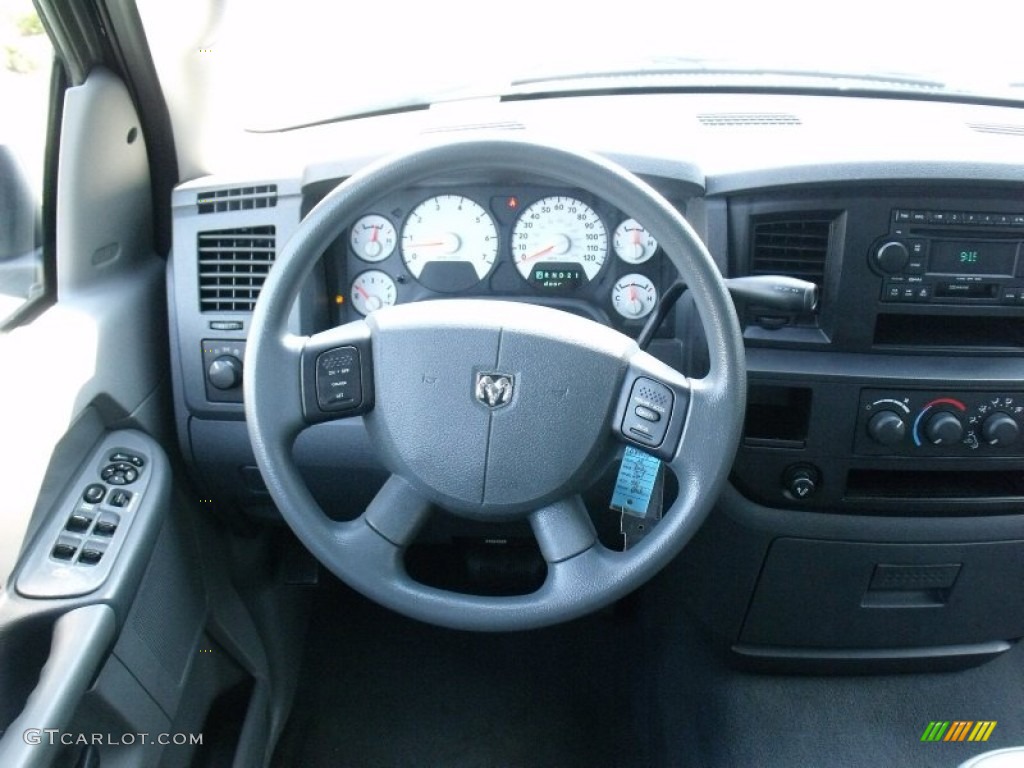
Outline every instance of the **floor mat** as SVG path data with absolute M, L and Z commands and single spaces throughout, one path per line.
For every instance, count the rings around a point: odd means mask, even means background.
M 1024 745 L 1024 648 L 1020 645 L 985 665 L 957 672 L 872 676 L 787 676 L 744 673 L 731 668 L 679 610 L 670 610 L 672 591 L 662 588 L 661 610 L 648 610 L 647 633 L 653 665 L 647 678 L 656 719 L 650 733 L 655 764 L 685 768 L 875 768 L 882 766 L 953 768 L 972 755 L 1002 747 Z M 997 721 L 987 743 L 921 742 L 921 737 L 931 721 Z
M 637 687 L 620 653 L 636 646 L 637 621 L 610 611 L 550 629 L 498 635 L 450 631 L 406 619 L 371 604 L 341 587 L 331 587 L 319 590 L 295 706 L 274 761 L 274 766 L 331 766 L 508 766 L 641 765 L 649 763 L 634 717 L 639 713 L 628 701 Z

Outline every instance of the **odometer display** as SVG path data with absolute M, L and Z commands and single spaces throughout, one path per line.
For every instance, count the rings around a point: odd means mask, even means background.
M 516 223 L 512 235 L 512 253 L 514 262 L 521 275 L 528 280 L 535 278 L 535 270 L 546 265 L 560 265 L 563 273 L 566 265 L 579 264 L 588 282 L 595 278 L 606 260 L 608 249 L 608 236 L 605 224 L 592 207 L 577 199 L 565 196 L 550 196 L 537 201 L 525 209 Z

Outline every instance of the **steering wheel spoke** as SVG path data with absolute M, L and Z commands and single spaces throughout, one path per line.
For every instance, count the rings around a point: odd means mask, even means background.
M 572 558 L 588 550 L 597 544 L 597 534 L 582 500 L 577 494 L 531 513 L 529 520 L 543 557 L 548 564 L 556 564 Z
M 360 519 L 380 536 L 395 546 L 403 549 L 411 544 L 419 530 L 428 519 L 432 510 L 430 502 L 422 497 L 407 481 L 397 475 L 392 475 L 374 498 Z
M 303 419 L 309 424 L 345 418 L 366 413 L 372 409 L 374 400 L 373 370 L 370 326 L 363 320 L 333 328 L 306 338 L 300 357 Z
M 644 351 L 638 351 L 630 360 L 620 393 L 612 427 L 615 435 L 625 442 L 671 463 L 676 455 L 690 409 L 692 390 L 690 381 L 680 373 Z

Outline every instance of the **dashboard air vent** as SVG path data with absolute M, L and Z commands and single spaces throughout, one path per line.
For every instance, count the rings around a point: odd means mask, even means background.
M 200 303 L 200 311 L 240 311 L 251 312 L 254 308 L 258 295 L 275 259 L 275 226 L 261 226 L 202 232 L 198 233 L 198 263 Z
M 833 217 L 826 215 L 812 215 L 754 220 L 752 232 L 751 274 L 785 275 L 811 281 L 822 287 Z
M 788 113 L 707 113 L 697 115 L 697 119 L 702 125 L 710 127 L 766 126 L 776 126 L 801 125 L 802 123 L 798 116 Z
M 213 190 L 201 193 L 197 197 L 198 212 L 202 214 L 267 208 L 275 207 L 277 203 L 277 185 L 272 185 L 255 186 Z
M 968 126 L 975 131 L 983 133 L 1013 136 L 1020 136 L 1024 137 L 1024 125 L 1006 124 L 987 124 L 969 123 Z

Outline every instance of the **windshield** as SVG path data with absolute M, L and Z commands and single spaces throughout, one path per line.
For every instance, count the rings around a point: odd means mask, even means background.
M 473 96 L 501 95 L 558 81 L 559 90 L 588 89 L 586 74 L 609 73 L 617 79 L 636 76 L 619 87 L 644 87 L 644 76 L 684 88 L 697 75 L 702 87 L 729 84 L 847 90 L 877 89 L 1010 99 L 1021 98 L 1024 81 L 1019 32 L 1012 4 L 985 2 L 953 5 L 867 1 L 839 6 L 817 2 L 713 2 L 701 7 L 650 0 L 630 0 L 620 6 L 550 0 L 481 3 L 476 0 L 430 0 L 382 5 L 290 0 L 286 3 L 261 0 L 188 1 L 138 0 L 161 78 L 176 66 L 175 78 L 204 76 L 213 85 L 208 97 L 222 119 L 243 128 L 264 130 Z

